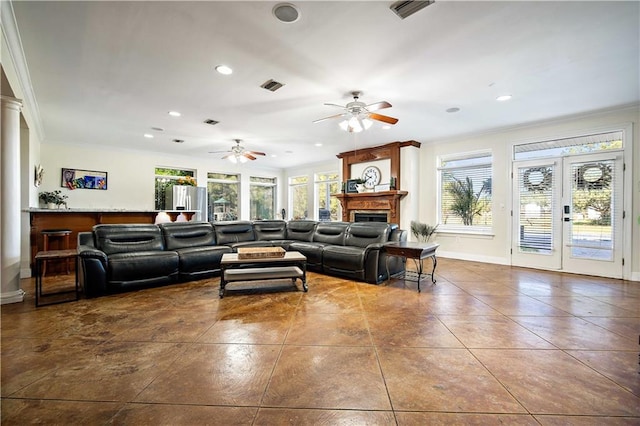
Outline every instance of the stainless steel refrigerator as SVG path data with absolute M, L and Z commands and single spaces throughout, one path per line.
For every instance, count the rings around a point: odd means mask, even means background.
M 166 189 L 165 200 L 165 210 L 187 210 L 196 211 L 193 221 L 207 221 L 207 193 L 206 188 L 202 187 L 187 186 L 181 185 L 174 185 L 174 186 Z

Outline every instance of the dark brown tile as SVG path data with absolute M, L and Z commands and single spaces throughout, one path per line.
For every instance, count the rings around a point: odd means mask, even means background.
M 97 401 L 60 401 L 41 399 L 7 399 L 3 398 L 1 402 L 2 425 L 21 425 L 34 424 L 57 425 L 88 425 L 107 424 L 118 412 L 123 405 L 120 403 Z
M 198 343 L 212 343 L 265 344 L 282 344 L 284 341 L 295 315 L 295 311 L 291 309 L 287 312 L 283 313 L 276 311 L 269 311 L 247 312 L 240 314 L 227 315 L 219 320 L 198 338 Z
M 121 401 L 129 401 L 145 388 L 184 352 L 185 348 L 182 344 L 163 343 L 107 342 L 84 352 L 76 352 L 66 358 L 66 362 L 59 365 L 56 370 L 14 393 L 13 396 L 24 398 L 46 398 L 68 400 Z
M 523 414 L 480 414 L 458 413 L 411 412 L 396 412 L 397 422 L 398 426 L 426 425 L 443 426 L 458 425 L 462 426 L 473 425 L 481 426 L 488 425 L 495 425 L 499 424 L 510 425 L 534 426 L 538 424 L 532 416 Z
M 559 350 L 513 350 L 471 349 L 473 353 L 528 411 L 533 414 L 599 415 L 612 416 L 640 416 L 640 398 L 619 386 L 574 358 Z
M 286 409 L 260 408 L 254 424 L 255 426 L 290 425 L 312 426 L 321 425 L 331 426 L 336 425 L 377 425 L 382 426 L 387 425 L 392 426 L 396 424 L 393 412 L 389 411 L 367 411 L 345 410 L 325 410 L 303 409 Z
M 392 314 L 382 313 L 377 315 L 369 314 L 367 316 L 374 344 L 379 347 L 385 346 L 408 347 L 440 347 L 459 348 L 463 347 L 462 343 L 456 337 L 439 319 L 432 315 L 398 314 Z
M 129 403 L 108 423 L 115 425 L 212 425 L 239 426 L 252 424 L 258 408 L 252 407 L 228 407 L 195 405 L 149 404 Z
M 484 317 L 472 316 L 448 316 L 442 315 L 438 317 L 450 331 L 468 348 L 524 348 L 553 349 L 554 346 L 515 322 L 508 318 L 503 316 L 488 316 Z
M 138 395 L 129 401 L 152 403 L 210 405 L 247 406 L 255 406 L 259 405 L 280 350 L 280 346 L 269 345 L 209 344 L 191 344 L 180 358 L 173 363 L 170 368 L 163 369 L 160 375 Z
M 468 350 L 460 349 L 388 348 L 378 348 L 382 370 L 394 410 L 403 411 L 438 411 L 461 412 L 526 413 L 526 411 Z
M 323 408 L 361 410 L 390 410 L 391 406 L 387 394 L 384 381 L 378 365 L 374 348 L 370 347 L 291 346 L 284 346 L 270 382 L 262 402 L 264 406 L 296 408 Z
M 288 345 L 314 345 L 371 346 L 372 342 L 363 313 L 348 314 L 321 314 L 299 313 L 294 319 L 285 342 Z

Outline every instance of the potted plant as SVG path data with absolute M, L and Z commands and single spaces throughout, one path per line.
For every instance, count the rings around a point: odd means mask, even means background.
M 410 224 L 411 231 L 414 236 L 418 241 L 423 242 L 428 242 L 437 229 L 439 225 L 431 226 L 430 225 L 415 221 L 411 221 Z
M 50 209 L 60 208 L 61 204 L 66 206 L 66 201 L 68 197 L 67 195 L 63 195 L 60 190 L 55 190 L 53 191 L 44 191 L 39 194 L 40 200 Z

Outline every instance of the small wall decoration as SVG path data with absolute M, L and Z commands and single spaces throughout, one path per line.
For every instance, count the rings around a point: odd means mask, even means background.
M 42 183 L 44 172 L 44 168 L 39 164 L 35 166 L 34 181 L 34 186 L 39 188 Z
M 62 168 L 62 177 L 61 186 L 72 190 L 77 189 L 94 189 L 107 190 L 107 172 L 93 171 L 77 169 Z
M 362 183 L 361 179 L 348 179 L 346 182 L 346 193 L 357 193 L 358 191 L 356 187 L 356 185 Z

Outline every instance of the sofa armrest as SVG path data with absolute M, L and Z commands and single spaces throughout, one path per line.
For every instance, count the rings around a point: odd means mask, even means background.
M 108 259 L 107 255 L 103 252 L 90 245 L 79 245 L 78 249 L 78 283 L 83 290 L 86 297 L 94 297 L 102 295 L 107 292 L 107 271 Z

